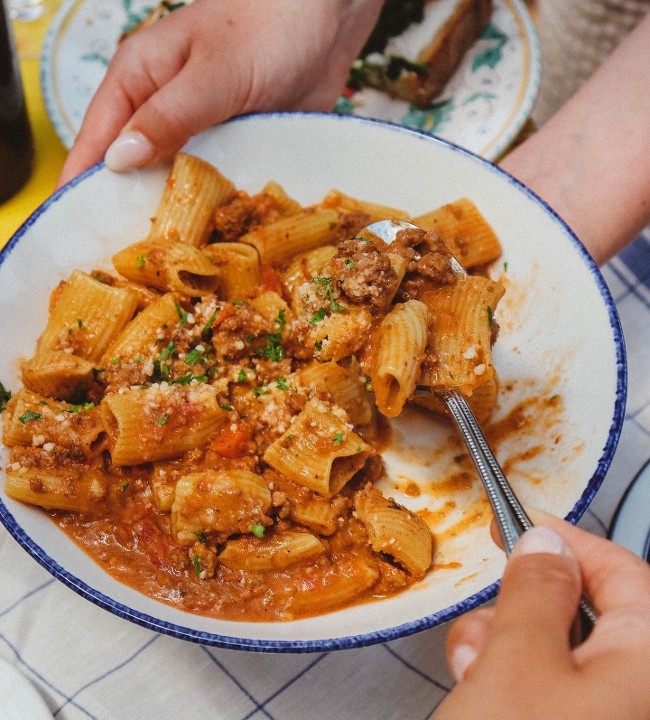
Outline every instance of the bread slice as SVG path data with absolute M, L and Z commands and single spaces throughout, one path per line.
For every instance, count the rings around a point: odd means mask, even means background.
M 489 23 L 492 13 L 492 0 L 426 0 L 423 9 L 423 19 L 419 22 L 413 22 L 400 34 L 388 39 L 382 52 L 372 52 L 356 60 L 351 70 L 349 83 L 352 88 L 359 89 L 364 86 L 373 87 L 423 108 L 429 107 L 457 69 L 466 53 L 476 41 Z

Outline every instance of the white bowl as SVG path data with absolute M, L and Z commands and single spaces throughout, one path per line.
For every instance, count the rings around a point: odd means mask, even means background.
M 498 454 L 524 506 L 542 508 L 575 522 L 584 512 L 607 473 L 623 422 L 627 378 L 623 338 L 614 305 L 600 272 L 569 228 L 537 197 L 497 167 L 455 146 L 397 125 L 332 114 L 279 114 L 244 116 L 194 138 L 185 149 L 212 162 L 239 187 L 253 193 L 273 178 L 302 203 L 316 202 L 333 186 L 351 195 L 404 209 L 415 215 L 462 196 L 472 198 L 493 226 L 504 246 L 503 262 L 492 269 L 508 287 L 497 314 L 502 329 L 494 353 L 503 386 L 497 420 L 522 407 L 530 422 L 498 442 Z M 393 425 L 393 444 L 386 454 L 388 492 L 415 508 L 426 506 L 438 512 L 436 568 L 422 582 L 400 595 L 312 618 L 282 623 L 227 622 L 185 613 L 147 597 L 114 580 L 62 533 L 43 512 L 1 496 L 0 516 L 7 529 L 35 559 L 61 581 L 92 602 L 120 616 L 157 631 L 200 643 L 257 651 L 317 651 L 370 645 L 429 628 L 474 608 L 495 595 L 505 559 L 489 538 L 489 510 L 477 479 L 466 489 L 448 477 L 459 470 L 454 458 L 463 449 L 450 425 L 408 413 Z M 0 350 L 0 380 L 14 392 L 19 386 L 16 358 L 31 355 L 44 323 L 49 291 L 74 268 L 109 267 L 114 250 L 142 237 L 157 206 L 168 170 L 167 166 L 118 176 L 97 165 L 55 194 L 27 220 L 0 255 L 0 309 L 4 341 Z M 408 479 L 420 483 L 421 493 L 417 499 L 400 493 Z M 546 402 L 557 395 L 562 402 Z

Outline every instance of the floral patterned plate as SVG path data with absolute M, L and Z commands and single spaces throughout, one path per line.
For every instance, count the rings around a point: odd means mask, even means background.
M 541 71 L 540 47 L 534 25 L 522 0 L 495 0 L 492 20 L 481 37 L 466 55 L 461 65 L 433 106 L 425 111 L 371 89 L 367 89 L 339 98 L 335 112 L 393 121 L 443 138 L 491 160 L 496 160 L 513 141 L 528 119 L 538 91 Z M 46 36 L 41 62 L 42 91 L 49 116 L 58 135 L 66 147 L 71 147 L 91 98 L 101 81 L 122 33 L 140 21 L 155 4 L 154 0 L 64 0 Z M 436 0 L 442 3 L 452 3 L 456 0 Z

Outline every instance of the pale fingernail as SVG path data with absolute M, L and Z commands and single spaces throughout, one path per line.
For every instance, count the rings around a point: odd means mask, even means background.
M 523 533 L 523 534 L 515 546 L 512 554 L 537 554 L 541 553 L 559 555 L 568 553 L 568 548 L 564 540 L 560 534 L 549 528 L 541 526 L 537 526 L 530 529 Z
M 465 644 L 458 644 L 453 650 L 449 659 L 449 663 L 452 674 L 457 682 L 463 680 L 470 666 L 475 660 L 477 656 L 477 652 L 472 646 Z
M 127 131 L 117 137 L 107 150 L 104 159 L 106 167 L 111 170 L 117 172 L 121 172 L 141 166 L 147 162 L 154 156 L 155 149 L 151 142 L 141 133 L 137 131 Z

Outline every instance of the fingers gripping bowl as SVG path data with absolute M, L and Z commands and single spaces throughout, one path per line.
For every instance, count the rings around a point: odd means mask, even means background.
M 531 193 L 489 163 L 444 142 L 386 123 L 318 114 L 274 114 L 240 118 L 194 138 L 185 150 L 209 161 L 238 187 L 256 193 L 272 178 L 304 205 L 318 201 L 333 187 L 353 196 L 404 209 L 413 216 L 462 197 L 470 197 L 491 224 L 504 247 L 501 259 L 489 271 L 507 288 L 498 310 L 500 334 L 493 356 L 501 381 L 498 404 L 486 430 L 513 485 L 526 508 L 538 507 L 576 521 L 590 503 L 611 462 L 622 424 L 626 386 L 624 347 L 615 308 L 600 273 L 567 227 Z M 436 545 L 433 567 L 422 581 L 400 594 L 315 617 L 283 622 L 233 622 L 187 613 L 152 599 L 115 580 L 81 550 L 43 512 L 2 495 L 1 520 L 21 545 L 52 574 L 94 603 L 145 627 L 193 641 L 248 650 L 307 651 L 368 645 L 429 628 L 469 610 L 493 596 L 505 561 L 489 539 L 489 510 L 478 481 L 473 477 L 451 425 L 409 408 L 391 422 L 390 440 L 383 453 L 386 472 L 379 484 L 384 492 L 427 519 Z M 146 236 L 170 168 L 159 168 L 117 176 L 98 166 L 64 188 L 36 212 L 4 249 L 0 269 L 0 299 L 6 342 L 0 354 L 0 380 L 14 392 L 19 386 L 18 358 L 30 356 L 44 324 L 48 296 L 56 284 L 76 269 L 111 268 L 111 256 L 128 244 Z

